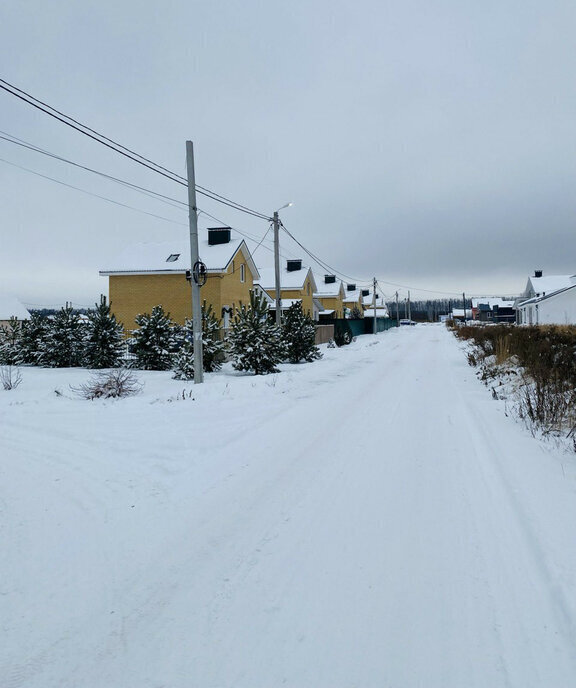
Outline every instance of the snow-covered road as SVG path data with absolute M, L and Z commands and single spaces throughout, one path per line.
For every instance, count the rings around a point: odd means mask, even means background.
M 441 326 L 420 326 L 363 338 L 341 350 L 326 350 L 324 360 L 307 366 L 287 366 L 281 375 L 265 378 L 214 376 L 189 399 L 177 398 L 183 387 L 164 374 L 148 374 L 145 393 L 140 399 L 92 403 L 53 395 L 54 383 L 67 385 L 87 376 L 79 371 L 25 371 L 23 386 L 2 396 L 0 410 L 2 572 L 0 579 L 0 617 L 5 641 L 0 649 L 1 688 L 427 688 L 568 688 L 576 683 L 576 460 L 531 438 L 476 379 L 455 339 Z

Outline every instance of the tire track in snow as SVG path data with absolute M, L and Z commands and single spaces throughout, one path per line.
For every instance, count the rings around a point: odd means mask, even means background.
M 505 655 L 514 639 L 510 631 L 511 622 L 517 624 L 523 643 L 533 649 L 526 653 L 522 668 L 523 676 L 512 680 L 511 685 L 533 686 L 542 687 L 562 685 L 566 676 L 576 676 L 576 623 L 564 590 L 548 565 L 546 553 L 531 524 L 531 519 L 516 491 L 511 485 L 506 470 L 506 456 L 501 447 L 502 442 L 487 430 L 495 420 L 477 404 L 473 404 L 461 385 L 453 384 L 454 390 L 461 400 L 463 419 L 474 455 L 475 471 L 484 488 L 483 493 L 490 498 L 491 508 L 484 507 L 477 515 L 491 531 L 492 539 L 483 543 L 486 567 L 505 577 L 509 595 L 508 600 L 516 608 L 514 619 L 503 619 L 501 612 L 498 625 L 495 629 L 503 647 L 502 664 L 507 673 L 517 673 L 520 667 L 513 668 L 506 662 Z M 490 583 L 496 611 L 505 606 L 501 586 Z M 513 420 L 509 419 L 511 433 L 518 432 Z M 543 668 L 541 659 L 547 652 L 549 661 Z M 551 667 L 559 672 L 556 678 L 550 676 Z M 470 503 L 473 509 L 476 501 L 471 499 Z M 499 412 L 493 406 L 495 415 Z M 551 623 L 545 624 L 547 617 Z

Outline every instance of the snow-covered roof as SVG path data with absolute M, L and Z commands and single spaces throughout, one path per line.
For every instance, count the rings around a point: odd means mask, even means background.
M 333 309 L 323 309 L 319 314 L 324 316 L 333 315 L 335 312 L 335 310 Z
M 535 304 L 559 296 L 559 295 L 576 288 L 576 284 L 572 284 L 572 285 L 566 288 L 554 291 L 554 292 L 541 296 L 534 297 L 531 299 L 525 300 L 518 304 L 516 308 L 521 308 L 526 306 Z
M 345 292 L 343 300 L 344 303 L 353 302 L 355 303 L 360 301 L 361 295 L 361 290 L 356 289 L 358 290 L 349 291 L 345 290 Z
M 475 297 L 471 299 L 472 305 L 474 308 L 478 308 L 480 304 L 484 305 L 488 305 L 491 310 L 496 306 L 500 308 L 512 308 L 514 305 L 514 300 L 505 300 L 501 298 L 487 297 Z
M 373 296 L 371 293 L 370 295 L 363 297 L 362 302 L 363 300 L 363 305 L 367 307 L 371 307 L 373 304 Z M 384 301 L 382 297 L 377 295 L 376 300 L 376 306 L 384 306 Z
M 336 298 L 340 295 L 342 287 L 342 283 L 339 279 L 332 283 L 326 283 L 324 275 L 313 274 L 317 287 L 314 296 L 320 298 Z
M 142 243 L 130 246 L 109 262 L 105 269 L 100 271 L 100 275 L 122 274 L 129 273 L 181 273 L 191 269 L 190 244 L 188 238 L 184 238 L 167 242 L 149 243 Z M 209 245 L 207 237 L 199 239 L 199 252 L 200 260 L 205 263 L 209 272 L 218 273 L 226 271 L 236 254 L 241 251 L 255 279 L 259 278 L 259 272 L 255 265 L 248 247 L 243 239 L 232 239 L 227 243 Z
M 14 296 L 10 294 L 0 294 L 0 321 L 8 321 L 11 317 L 15 317 L 19 320 L 25 320 L 30 318 L 30 313 L 20 301 Z
M 528 297 L 533 296 L 540 296 L 547 295 L 559 290 L 568 288 L 576 283 L 576 275 L 544 275 L 540 277 L 533 276 L 529 277 L 524 295 Z
M 384 308 L 376 308 L 376 310 L 369 308 L 364 311 L 364 317 L 374 317 L 374 312 L 376 313 L 376 317 L 385 318 L 389 317 L 388 309 Z
M 280 303 L 281 305 L 281 310 L 285 310 L 289 308 L 296 303 L 301 303 L 301 299 L 281 299 Z M 269 304 L 268 308 L 271 310 L 275 310 L 276 306 L 275 300 Z
M 312 286 L 313 292 L 317 289 L 315 279 L 309 267 L 303 267 L 299 270 L 289 271 L 284 266 L 280 271 L 280 281 L 281 289 L 302 289 L 309 273 L 311 274 Z M 264 289 L 271 290 L 275 289 L 275 268 L 260 268 L 260 277 L 257 281 Z

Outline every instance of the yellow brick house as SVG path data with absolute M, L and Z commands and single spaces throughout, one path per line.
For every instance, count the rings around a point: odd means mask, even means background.
M 313 297 L 320 302 L 323 308 L 320 312 L 320 322 L 325 318 L 334 319 L 332 318 L 340 319 L 344 317 L 344 305 L 343 300 L 345 296 L 344 287 L 342 281 L 337 279 L 335 275 L 328 275 L 320 276 L 316 275 L 315 280 L 317 285 L 317 289 Z
M 286 266 L 280 269 L 280 286 L 282 310 L 285 310 L 296 301 L 301 301 L 303 312 L 314 319 L 317 311 L 314 302 L 314 296 L 317 286 L 311 269 L 302 265 L 302 260 L 287 260 Z M 260 277 L 257 282 L 269 295 L 272 299 L 276 299 L 275 280 L 275 268 L 261 268 Z M 275 308 L 275 303 L 271 305 L 272 312 Z
M 185 237 L 181 239 L 158 243 L 139 244 L 127 248 L 99 274 L 109 278 L 109 298 L 112 310 L 118 321 L 124 325 L 126 333 L 136 327 L 135 319 L 138 314 L 151 312 L 154 306 L 161 305 L 176 323 L 183 325 L 186 318 L 192 318 L 191 287 L 185 275 L 190 268 L 190 241 Z M 200 292 L 201 301 L 212 306 L 215 315 L 223 320 L 223 328 L 228 327 L 236 307 L 249 301 L 254 282 L 260 275 L 244 239 L 232 239 L 230 227 L 209 228 L 206 235 L 199 234 L 199 259 L 207 265 L 207 280 Z
M 362 289 L 357 289 L 355 284 L 346 284 L 345 294 L 343 301 L 345 312 L 345 317 L 349 317 L 353 309 L 357 308 L 361 315 L 364 313 Z

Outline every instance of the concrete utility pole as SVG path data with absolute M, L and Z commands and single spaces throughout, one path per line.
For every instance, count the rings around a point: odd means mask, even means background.
M 373 335 L 377 334 L 376 308 L 376 286 L 377 282 L 375 276 L 373 279 Z
M 281 325 L 281 293 L 280 270 L 279 245 L 279 220 L 278 211 L 275 211 L 273 216 L 274 234 L 274 250 L 275 272 L 275 290 L 276 312 L 276 324 L 279 328 Z
M 400 324 L 399 321 L 399 297 L 398 292 L 397 290 L 395 294 L 396 306 L 396 312 L 397 326 L 398 328 Z
M 410 295 L 410 291 L 408 291 L 408 319 L 411 320 L 411 310 Z
M 200 296 L 200 288 L 198 270 L 199 259 L 197 214 L 195 182 L 193 143 L 187 140 L 186 145 L 187 175 L 188 179 L 189 226 L 190 242 L 191 268 L 192 309 L 193 323 L 194 361 L 194 384 L 203 383 L 203 356 L 202 333 L 202 316 Z
M 467 323 L 466 322 L 466 301 L 465 294 L 463 291 L 463 324 Z

